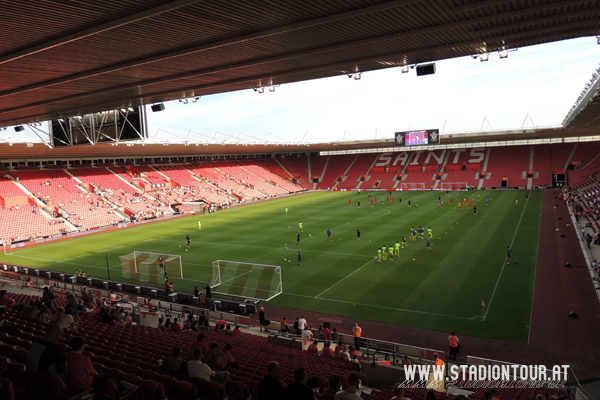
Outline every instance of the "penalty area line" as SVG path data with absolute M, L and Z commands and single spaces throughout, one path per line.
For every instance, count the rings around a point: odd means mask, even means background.
M 363 268 L 368 265 L 376 259 L 375 257 L 357 269 L 329 287 L 317 295 L 316 294 L 315 298 L 319 298 L 321 295 L 334 287 L 348 278 L 359 271 Z
M 428 315 L 441 317 L 458 319 L 467 320 L 475 320 L 473 319 L 478 317 L 473 317 L 474 318 L 456 316 L 430 312 L 407 309 L 397 308 L 386 306 L 376 305 L 356 302 L 343 300 L 320 297 L 319 300 L 322 300 L 340 303 L 350 304 L 369 307 L 411 313 Z M 282 295 L 289 295 L 313 299 L 317 299 L 317 296 L 312 296 L 304 295 L 293 293 L 289 293 L 283 292 Z

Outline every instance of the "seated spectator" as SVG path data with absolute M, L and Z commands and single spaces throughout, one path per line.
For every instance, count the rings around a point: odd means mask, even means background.
M 171 322 L 170 318 L 167 318 L 165 322 L 165 325 L 164 325 L 166 329 L 171 329 L 170 326 L 171 326 Z
M 216 330 L 224 331 L 226 325 L 226 321 L 223 319 L 219 319 L 216 324 L 215 329 L 216 327 Z
M 354 346 L 350 345 L 349 349 L 349 353 L 351 358 L 356 358 L 358 357 L 358 353 Z
M 187 361 L 181 358 L 181 349 L 179 346 L 175 346 L 172 351 L 173 357 L 164 361 L 160 366 L 160 370 L 168 369 L 172 373 L 176 373 L 187 374 Z
M 165 326 L 163 319 L 164 318 L 159 318 L 158 323 L 158 324 L 157 328 L 162 329 L 166 329 Z
M 68 366 L 69 385 L 79 390 L 85 390 L 91 387 L 96 387 L 108 380 L 114 381 L 121 396 L 125 396 L 134 390 L 134 386 L 124 386 L 110 375 L 110 374 L 95 370 L 89 357 L 82 354 L 85 348 L 85 338 L 78 336 L 72 339 L 70 343 L 72 350 L 67 356 Z
M 225 335 L 230 335 L 230 336 L 232 335 L 232 331 L 230 326 L 231 325 L 227 324 L 224 332 Z
M 58 321 L 56 322 L 64 329 L 71 329 L 76 330 L 77 328 L 77 324 L 71 314 L 72 310 L 69 309 L 71 308 L 67 308 L 66 312 L 62 314 Z
M 411 400 L 405 397 L 404 396 L 404 388 L 402 385 L 398 384 L 393 388 L 395 395 L 391 400 Z
M 315 395 L 315 399 L 319 394 L 319 383 L 318 378 L 314 375 L 312 375 L 306 382 L 306 386 L 313 391 L 313 394 Z
M 21 318 L 29 320 L 30 318 L 32 313 L 36 310 L 37 310 L 36 303 L 37 302 L 33 299 L 32 298 L 29 302 L 29 304 L 23 311 L 21 315 Z
M 267 367 L 267 375 L 260 382 L 258 388 L 259 399 L 264 400 L 280 400 L 284 398 L 284 393 L 282 385 L 280 381 L 279 382 L 280 367 L 278 363 L 272 360 Z
M 0 306 L 4 306 L 8 309 L 11 309 L 17 311 L 21 311 L 25 309 L 26 305 L 25 303 L 17 302 L 12 298 L 6 295 L 8 291 L 4 290 L 0 290 Z
M 125 316 L 125 312 L 124 308 L 120 308 L 119 313 L 117 315 L 116 320 L 120 323 L 121 323 Z
M 213 341 L 210 345 L 208 352 L 207 351 L 204 355 L 203 362 L 207 364 L 212 367 L 216 367 L 214 360 L 214 355 L 218 350 L 219 344 Z
M 311 400 L 315 398 L 314 392 L 304 384 L 306 380 L 306 370 L 302 367 L 298 367 L 294 372 L 294 382 L 286 386 L 284 393 L 284 398 L 287 400 Z
M 333 356 L 333 352 L 331 348 L 331 344 L 330 342 L 326 342 L 320 353 L 321 356 L 327 358 L 332 358 Z
M 106 308 L 102 308 L 103 312 L 102 313 L 101 319 L 102 317 L 102 323 L 107 324 L 112 324 L 113 320 L 114 322 L 114 317 Z
M 51 323 L 58 323 L 58 322 L 62 316 L 64 314 L 65 310 L 63 307 L 59 307 L 56 312 L 56 313 L 53 314 L 51 321 Z
M 181 332 L 182 330 L 182 326 L 179 324 L 178 319 L 179 318 L 174 318 L 173 323 L 170 329 L 175 332 Z
M 350 361 L 351 359 L 351 357 L 347 349 L 343 348 L 345 349 L 341 351 L 338 353 L 340 361 Z
M 40 301 L 35 301 L 36 307 L 32 312 L 29 319 L 32 321 L 37 321 L 37 319 L 39 315 L 39 311 L 40 307 L 44 304 Z
M 236 325 L 236 326 L 232 332 L 232 337 L 240 337 L 241 335 L 241 331 L 239 327 L 239 326 Z
M 338 374 L 334 373 L 332 373 L 329 378 L 328 387 L 323 390 L 323 395 L 327 393 L 335 396 L 340 390 L 341 380 Z
M 213 371 L 209 366 L 201 361 L 203 353 L 200 347 L 194 349 L 193 356 L 193 361 L 188 361 L 188 373 L 190 377 L 199 378 L 205 381 L 215 381 L 221 384 L 225 384 L 227 381 L 230 373 L 226 371 L 218 372 Z
M 307 354 L 314 355 L 318 354 L 319 350 L 318 349 L 318 342 L 316 339 L 314 342 L 309 345 L 306 351 L 307 351 Z
M 132 318 L 129 313 L 130 312 L 125 312 L 125 317 L 123 319 L 123 325 L 132 325 L 133 323 Z
M 52 318 L 52 315 L 45 305 L 42 305 L 39 310 L 38 321 L 39 321 L 45 324 L 49 324 Z
M 205 333 L 200 333 L 197 337 L 197 341 L 193 343 L 190 347 L 190 357 L 188 358 L 194 359 L 194 352 L 196 348 L 197 348 L 201 349 L 203 354 L 207 354 L 207 348 L 203 341 L 206 337 Z
M 50 376 L 63 376 L 66 368 L 66 359 L 61 349 L 55 344 L 63 338 L 63 328 L 57 324 L 53 324 L 48 327 L 45 337 L 33 343 L 29 350 L 26 366 L 28 371 L 40 371 Z
M 437 400 L 437 393 L 433 389 L 429 389 L 425 394 L 425 400 Z M 489 391 L 487 391 L 484 395 L 484 397 L 488 400 L 486 395 Z M 492 389 L 491 391 L 494 392 Z M 490 400 L 492 400 L 491 398 Z
M 359 400 L 362 398 L 355 392 L 358 390 L 359 382 L 358 374 L 355 372 L 351 372 L 348 376 L 348 388 L 337 393 L 334 400 L 341 400 L 339 399 L 350 400 Z
M 231 353 L 232 347 L 232 343 L 227 343 L 224 348 L 222 352 L 219 353 L 216 360 L 217 364 L 217 368 L 223 370 L 231 368 L 238 368 L 238 365 Z

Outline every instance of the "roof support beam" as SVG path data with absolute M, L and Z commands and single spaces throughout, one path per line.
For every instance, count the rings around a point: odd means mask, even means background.
M 199 2 L 202 0 L 177 0 L 172 2 L 113 21 L 70 35 L 20 51 L 0 57 L 0 65 L 12 61 L 57 47 L 122 26 L 133 22 L 151 17 Z

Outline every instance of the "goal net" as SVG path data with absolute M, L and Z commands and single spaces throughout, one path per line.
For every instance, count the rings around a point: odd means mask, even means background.
M 222 260 L 217 260 L 212 263 L 213 267 L 213 275 L 211 283 L 211 287 L 214 293 L 226 295 L 267 301 L 282 293 L 282 286 L 281 267 L 277 266 Z
M 421 191 L 425 190 L 425 183 L 401 183 L 401 190 L 406 191 L 406 190 L 413 191 Z
M 465 190 L 469 187 L 468 186 L 467 182 L 441 182 L 440 189 L 441 190 Z
M 181 256 L 168 254 L 144 252 L 134 251 L 134 252 L 123 256 L 119 256 L 122 266 L 122 278 L 147 282 L 154 283 L 164 283 L 164 274 L 166 273 L 170 283 L 183 279 Z M 163 264 L 163 268 L 161 272 L 161 264 Z

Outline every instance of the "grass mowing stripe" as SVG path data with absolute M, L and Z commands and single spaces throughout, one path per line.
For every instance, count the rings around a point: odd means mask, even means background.
M 506 265 L 506 261 L 508 258 L 508 254 L 507 257 L 503 260 L 503 264 L 498 277 L 488 304 L 485 310 L 483 317 L 484 322 L 490 309 L 499 283 Z M 521 213 L 521 217 L 520 217 L 516 228 L 514 234 L 510 243 L 510 248 L 512 249 L 513 244 L 523 217 L 525 214 L 525 210 L 527 206 L 529 199 L 529 194 L 531 194 L 531 190 L 526 198 L 525 204 Z

